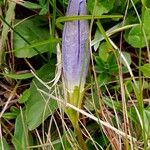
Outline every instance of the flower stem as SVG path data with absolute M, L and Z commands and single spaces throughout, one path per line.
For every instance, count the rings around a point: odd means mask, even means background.
M 67 115 L 73 126 L 75 134 L 76 134 L 78 142 L 82 150 L 87 150 L 87 147 L 83 138 L 83 137 L 79 124 L 78 119 L 79 121 L 79 112 L 76 111 L 70 108 L 65 108 L 65 112 Z M 70 94 L 69 92 L 68 95 L 68 102 L 73 105 L 77 107 L 77 108 L 81 108 L 82 101 L 83 97 L 83 94 L 78 87 L 75 87 L 74 91 L 72 91 L 74 92 Z
M 83 138 L 81 130 L 78 122 L 77 123 L 75 127 L 74 125 L 74 130 L 77 136 L 78 141 L 80 146 L 82 150 L 87 150 L 87 147 Z
M 87 147 L 83 138 L 83 137 L 79 124 L 78 120 L 79 116 L 78 112 L 76 112 L 76 111 L 69 108 L 68 108 L 66 109 L 65 110 L 65 111 L 67 115 L 71 122 L 74 129 L 74 131 L 77 137 L 78 142 L 82 150 L 87 150 Z

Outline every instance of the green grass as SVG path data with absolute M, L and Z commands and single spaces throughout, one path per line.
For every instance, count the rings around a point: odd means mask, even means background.
M 86 145 L 87 149 L 102 150 L 117 150 L 124 149 L 138 150 L 142 149 L 147 150 L 150 148 L 150 56 L 149 44 L 150 38 L 149 26 L 150 22 L 150 2 L 137 0 L 122 1 L 94 0 L 87 0 L 88 15 L 84 16 L 74 16 L 66 17 L 65 14 L 68 2 L 67 0 L 45 0 L 40 0 L 35 3 L 35 1 L 25 2 L 18 2 L 0 1 L 0 17 L 2 22 L 0 32 L 0 130 L 0 150 L 7 150 L 11 149 L 20 150 L 34 149 L 41 150 L 46 150 L 50 149 L 59 150 L 77 150 Z M 67 102 L 67 95 L 62 74 L 61 45 L 63 25 L 67 21 L 82 20 L 86 18 L 89 22 L 89 38 L 91 49 L 91 59 L 83 97 L 82 108 L 80 109 L 72 105 Z M 79 130 L 74 131 L 74 127 L 65 113 L 66 108 L 79 113 Z M 81 129 L 81 133 L 77 132 Z

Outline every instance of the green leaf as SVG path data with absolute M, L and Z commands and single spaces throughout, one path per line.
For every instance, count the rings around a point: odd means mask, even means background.
M 52 38 L 50 38 L 47 40 L 43 40 L 37 43 L 32 43 L 32 45 L 28 45 L 24 47 L 18 48 L 14 50 L 13 51 L 13 52 L 18 51 L 24 49 L 28 49 L 37 48 L 43 46 L 47 44 L 54 44 L 60 42 L 60 39 L 54 38 L 50 37 Z
M 43 19 L 45 18 L 41 17 L 37 16 L 39 17 L 34 17 L 26 20 L 22 22 L 15 27 L 15 30 L 23 36 L 27 41 L 31 43 L 31 45 L 37 43 L 41 42 L 41 41 L 49 39 L 49 31 L 47 27 L 46 28 L 47 22 Z M 30 45 L 22 39 L 18 34 L 14 33 L 14 42 L 15 56 L 19 58 L 30 58 L 34 56 L 39 54 L 40 53 L 48 52 L 50 49 L 50 43 L 48 43 L 44 45 L 38 46 L 38 48 L 36 48 L 36 50 L 32 48 L 22 48 Z M 54 49 L 53 51 L 55 51 Z
M 115 55 L 112 53 L 111 53 L 108 58 L 107 61 L 106 68 L 108 68 L 110 75 L 116 75 L 114 74 L 118 73 L 118 66 Z
M 99 47 L 101 41 L 105 39 L 104 38 L 99 30 L 100 29 L 96 30 L 94 37 L 93 44 L 94 42 L 94 49 L 96 52 Z
M 139 68 L 141 70 L 139 71 L 143 71 L 141 72 L 145 75 L 143 76 L 150 77 L 150 63 L 146 63 L 148 64 L 145 64 Z
M 129 44 L 136 48 L 141 48 L 145 47 L 145 41 L 141 26 L 139 25 L 140 26 L 133 27 L 130 31 L 128 35 L 128 39 L 127 40 Z
M 107 13 L 113 8 L 115 1 L 116 0 L 101 0 L 97 1 L 97 4 L 95 5 L 95 9 L 94 6 L 95 1 L 91 0 L 88 0 L 88 8 L 91 14 L 92 14 L 93 10 L 93 7 L 95 11 L 96 16 L 97 15 L 101 15 L 105 13 Z
M 124 56 L 129 65 L 131 64 L 131 57 L 129 53 L 127 52 L 122 52 L 122 53 Z M 122 59 L 121 61 L 124 66 L 126 66 L 126 64 L 124 60 Z
M 19 114 L 16 120 L 15 125 L 15 130 L 14 135 L 12 139 L 12 142 L 15 148 L 15 150 L 28 150 L 27 146 L 28 148 L 28 146 L 33 144 L 33 140 L 31 135 L 28 131 L 26 120 L 26 118 L 23 112 Z
M 144 123 L 146 132 L 148 135 L 149 137 L 150 135 L 150 110 L 148 109 L 144 109 Z
M 61 139 L 57 137 L 59 136 L 56 137 L 57 139 L 53 141 L 52 142 L 53 146 L 55 150 L 60 150 L 64 149 L 67 150 L 78 149 L 77 142 L 75 138 L 75 136 L 74 132 L 70 129 L 69 129 L 65 131 L 64 130 L 62 137 L 61 136 L 62 140 L 59 140 Z M 69 140 L 73 143 L 68 142 L 68 138 Z
M 49 7 L 49 3 L 45 3 L 47 4 L 43 5 L 41 11 L 40 10 L 39 15 L 45 15 L 48 11 Z
M 150 26 L 149 28 L 150 24 L 150 8 L 146 9 L 143 11 L 143 23 L 144 29 L 146 33 L 146 34 L 148 37 L 146 38 L 150 39 Z
M 56 101 L 51 99 L 47 96 L 39 92 L 38 88 L 48 93 L 50 92 L 48 89 L 35 78 L 32 82 L 32 83 L 29 89 L 28 90 L 30 91 L 25 92 L 23 95 L 23 99 L 21 100 L 26 102 L 26 108 L 25 113 L 27 117 L 27 122 L 29 130 L 32 130 L 36 128 L 48 117 L 55 112 L 56 109 L 58 108 L 57 103 Z M 46 82 L 50 81 L 54 78 L 54 74 L 55 70 L 53 62 L 51 62 L 45 65 L 40 69 L 38 73 L 38 77 L 42 80 Z M 30 92 L 30 96 L 29 94 Z
M 18 114 L 11 112 L 8 112 L 4 113 L 2 117 L 9 120 L 11 119 L 15 119 Z
M 6 140 L 4 140 L 6 139 L 2 137 L 1 139 L 0 137 L 0 150 L 10 150 L 9 146 Z
M 32 130 L 36 128 L 42 123 L 43 123 L 44 120 L 52 114 L 54 113 L 57 108 L 57 102 L 54 100 L 48 98 L 50 97 L 43 95 L 38 91 L 36 86 L 31 86 L 31 93 L 32 91 L 30 98 L 30 100 L 28 100 L 26 106 L 26 110 L 27 122 L 29 130 Z M 47 90 L 43 88 L 42 90 L 46 91 Z
M 42 7 L 39 5 L 40 4 L 30 2 L 28 1 L 23 1 L 23 3 L 21 3 L 21 5 L 27 8 L 32 9 L 38 9 Z
M 105 72 L 104 72 L 100 73 L 100 75 L 98 76 L 98 80 L 99 86 L 101 86 L 107 84 L 110 80 L 110 76 L 107 76 L 109 75 Z
M 122 111 L 122 107 L 120 102 L 109 99 L 111 98 L 105 97 L 104 96 L 104 101 L 107 106 L 113 109 L 115 108 L 118 112 L 121 112 Z
M 96 67 L 98 72 L 101 70 L 105 69 L 105 63 L 100 57 L 96 56 L 96 62 L 97 66 Z
M 28 89 L 24 91 L 22 95 L 19 99 L 19 103 L 24 103 L 29 99 L 30 95 L 30 89 Z
M 2 75 L 3 75 L 10 78 L 18 80 L 17 79 L 21 80 L 24 79 L 32 78 L 33 76 L 33 74 L 31 73 L 24 73 L 20 74 L 10 73 L 5 74 L 7 73 L 2 73 Z M 0 74 L 1 74 L 1 73 L 0 72 Z
M 140 126 L 135 126 L 135 129 L 136 127 L 140 130 L 137 131 L 141 131 L 141 127 L 137 113 L 136 109 L 134 108 L 136 107 L 130 107 L 128 113 L 129 118 L 137 125 L 138 123 L 139 125 Z
M 96 60 L 96 70 L 99 74 L 98 79 L 100 87 L 101 86 L 104 84 L 106 84 L 110 81 L 111 77 L 115 77 L 116 75 L 117 73 L 118 75 L 118 66 L 117 64 L 115 55 L 113 53 L 109 53 L 109 55 L 106 61 L 104 61 L 99 57 L 97 55 Z
M 2 6 L 6 3 L 5 2 L 4 0 L 0 0 L 0 6 Z
M 5 112 L 2 117 L 6 119 L 16 119 L 17 117 L 20 113 L 20 110 L 16 107 L 12 106 L 11 105 L 10 112 Z
M 110 45 L 107 44 L 107 42 L 104 42 L 100 45 L 99 50 L 99 56 L 102 60 L 106 62 L 109 55 L 110 54 L 108 54 L 110 49 L 112 48 L 108 46 Z
M 123 0 L 117 0 L 117 1 L 114 6 L 111 12 L 116 13 L 121 13 L 125 11 L 126 5 L 127 2 Z
M 144 7 L 149 8 L 150 8 L 150 1 L 148 0 L 141 0 Z

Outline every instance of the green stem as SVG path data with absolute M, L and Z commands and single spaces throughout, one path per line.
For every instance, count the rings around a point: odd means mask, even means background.
M 83 137 L 79 124 L 78 119 L 79 121 L 79 112 L 76 111 L 70 108 L 66 108 L 65 111 L 65 112 L 67 115 L 73 126 L 75 134 L 76 134 L 78 142 L 82 150 L 87 150 L 87 148 L 84 140 Z M 81 108 L 82 101 L 83 97 L 83 94 L 78 87 L 75 87 L 74 91 L 72 92 L 74 93 L 68 93 L 68 103 L 69 103 L 77 107 L 77 108 Z
M 66 107 L 65 112 L 70 120 L 74 129 L 74 131 L 77 137 L 78 142 L 82 150 L 87 150 L 87 148 L 84 140 L 82 134 L 79 124 L 78 120 L 79 118 L 79 113 L 72 109 L 68 108 L 67 109 Z
M 81 130 L 78 122 L 77 122 L 75 126 L 74 125 L 74 130 L 77 136 L 78 141 L 80 146 L 82 150 L 87 150 L 87 147 L 83 138 Z

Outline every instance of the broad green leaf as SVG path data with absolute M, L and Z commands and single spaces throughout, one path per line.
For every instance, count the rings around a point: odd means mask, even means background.
M 98 76 L 98 80 L 99 86 L 107 85 L 106 84 L 110 81 L 110 76 L 107 76 L 109 75 L 105 72 L 103 72 Z
M 28 45 L 24 47 L 18 48 L 14 50 L 13 51 L 13 52 L 18 51 L 24 49 L 31 49 L 40 47 L 48 44 L 52 44 L 60 42 L 60 39 L 54 38 L 50 38 L 47 40 L 43 40 L 37 43 L 32 43 L 32 45 Z
M 145 75 L 143 76 L 150 77 L 150 63 L 146 63 L 148 64 L 145 64 L 139 68 L 141 70 L 139 71 L 143 71 L 141 72 Z
M 23 1 L 23 3 L 21 3 L 21 5 L 27 8 L 32 9 L 38 9 L 42 7 L 39 5 L 40 4 L 30 2 L 28 1 Z
M 3 74 L 6 78 L 7 77 L 14 79 L 17 79 L 15 80 L 19 79 L 19 80 L 31 78 L 33 77 L 33 74 L 31 73 L 24 73 L 20 74 L 10 73 L 5 74 L 7 73 L 2 73 L 2 76 Z
M 105 62 L 99 57 L 97 55 L 96 60 L 97 66 L 96 66 L 98 73 L 100 70 L 100 73 L 102 69 L 102 72 L 104 68 L 105 69 L 104 65 L 105 67 Z
M 118 73 L 118 66 L 117 64 L 115 55 L 113 53 L 109 53 L 109 55 L 106 61 L 104 61 L 99 57 L 97 55 L 96 60 L 96 70 L 99 74 L 98 77 L 99 85 L 102 86 L 103 84 L 107 84 L 111 79 L 112 77 L 115 78 Z
M 32 44 L 38 43 L 45 40 L 49 39 L 49 31 L 47 27 L 47 22 L 45 21 L 43 17 L 41 17 L 37 16 L 39 17 L 34 17 L 26 20 L 22 22 L 15 27 L 15 30 L 20 34 L 30 43 L 32 47 Z M 34 56 L 40 54 L 38 53 L 42 53 L 50 51 L 50 43 L 48 43 L 44 45 L 39 46 L 35 49 L 36 48 L 22 48 L 30 45 L 22 39 L 18 34 L 14 33 L 14 42 L 15 56 L 19 58 L 30 58 Z M 55 51 L 54 49 L 53 51 Z
M 128 39 L 127 39 L 129 44 L 136 48 L 143 48 L 145 45 L 145 41 L 141 26 L 139 25 L 140 26 L 133 27 L 130 31 L 128 35 Z
M 141 0 L 144 7 L 149 8 L 150 8 L 150 0 Z
M 19 103 L 24 103 L 29 99 L 30 95 L 30 89 L 28 89 L 24 91 L 22 95 L 19 99 Z
M 0 150 L 10 150 L 9 146 L 6 140 L 4 140 L 6 139 L 2 137 L 1 139 L 0 137 Z
M 115 4 L 111 12 L 116 13 L 120 13 L 124 12 L 124 11 L 126 7 L 126 3 L 128 3 L 124 0 L 117 0 L 117 2 L 115 2 Z
M 54 113 L 58 106 L 56 101 L 49 98 L 48 96 L 44 95 L 38 91 L 38 88 L 48 93 L 51 92 L 42 84 L 35 78 L 32 82 L 30 87 L 27 92 L 26 91 L 23 95 L 24 98 L 21 100 L 26 102 L 26 109 L 25 113 L 27 117 L 27 122 L 29 130 L 32 130 L 39 126 L 45 119 L 53 113 Z M 42 80 L 46 82 L 51 81 L 54 77 L 54 69 L 55 71 L 54 64 L 51 62 L 45 65 L 40 69 L 38 73 L 38 77 Z M 29 94 L 30 92 L 30 96 Z
M 95 10 L 95 14 L 97 15 L 101 15 L 105 13 L 107 13 L 113 8 L 115 1 L 116 0 L 98 0 L 96 6 L 95 3 L 95 1 L 93 0 L 88 0 L 88 8 L 92 15 L 93 11 L 93 7 L 94 9 Z M 95 6 L 95 9 L 94 6 L 94 4 Z
M 108 58 L 107 61 L 106 68 L 108 68 L 110 75 L 116 75 L 114 74 L 118 73 L 118 66 L 115 55 L 112 53 L 111 53 Z
M 38 91 L 36 86 L 32 85 L 31 88 L 31 93 L 32 91 L 30 98 L 27 102 L 26 106 L 26 110 L 27 122 L 29 130 L 32 130 L 36 128 L 42 123 L 43 123 L 44 120 L 52 114 L 54 113 L 57 108 L 57 102 L 54 100 L 49 98 L 49 97 L 42 94 Z M 46 91 L 46 89 L 42 88 L 42 90 Z
M 23 112 L 19 114 L 16 120 L 15 124 L 15 128 L 14 135 L 12 139 L 12 142 L 15 148 L 15 150 L 28 150 L 28 146 L 33 144 L 33 140 L 31 135 L 28 131 L 26 120 L 26 118 Z
M 108 54 L 110 49 L 108 44 L 106 43 L 108 42 L 104 42 L 100 45 L 99 50 L 99 56 L 103 61 L 107 61 L 107 59 L 109 55 L 110 54 Z
M 150 39 L 150 26 L 149 28 L 150 24 L 150 8 L 146 9 L 143 11 L 143 23 L 144 29 L 146 33 L 146 34 L 148 37 L 146 38 Z
M 126 32 L 124 35 L 126 41 L 131 45 L 136 48 L 142 48 L 146 46 L 146 44 L 145 40 L 147 39 L 149 42 L 150 38 L 150 27 L 149 29 L 150 21 L 150 8 L 144 8 L 142 12 L 142 20 L 143 26 L 140 25 L 132 28 L 131 30 Z M 135 18 L 138 18 L 130 15 L 129 16 L 131 17 L 128 17 L 127 22 L 129 24 L 136 21 L 137 19 Z M 143 28 L 146 34 L 145 33 L 145 38 L 144 36 L 142 28 Z

